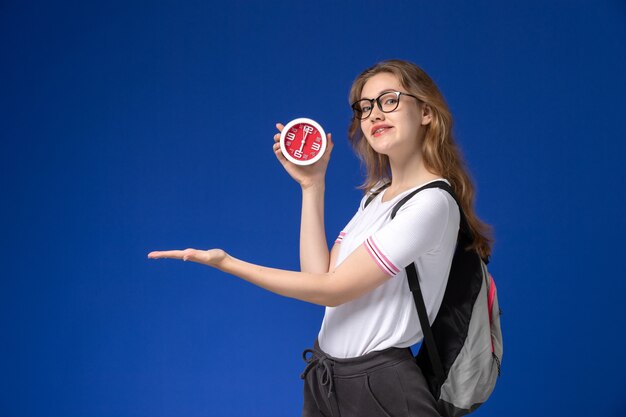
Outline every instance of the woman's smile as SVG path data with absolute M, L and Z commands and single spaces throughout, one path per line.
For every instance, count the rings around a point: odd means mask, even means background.
M 393 127 L 387 124 L 375 124 L 371 129 L 371 135 L 374 137 L 379 137 L 379 136 L 393 128 Z

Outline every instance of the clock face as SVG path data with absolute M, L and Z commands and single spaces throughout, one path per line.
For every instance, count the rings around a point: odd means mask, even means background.
M 286 158 L 293 163 L 299 165 L 309 165 L 318 161 L 322 156 L 326 148 L 326 135 L 321 126 L 313 120 L 305 118 L 298 118 L 288 123 L 281 132 L 280 143 L 281 151 Z

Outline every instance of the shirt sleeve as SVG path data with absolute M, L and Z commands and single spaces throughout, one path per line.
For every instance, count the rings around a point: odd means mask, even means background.
M 363 244 L 370 255 L 377 264 L 386 274 L 393 276 L 419 257 L 439 247 L 447 228 L 455 226 L 458 231 L 459 221 L 459 211 L 453 199 L 446 196 L 447 192 L 439 189 L 429 189 L 420 192 L 402 206 L 393 219 L 367 239 Z
M 336 244 L 340 244 L 343 240 L 344 236 L 350 231 L 354 224 L 358 216 L 362 213 L 363 209 L 364 202 L 370 194 L 366 194 L 362 199 L 359 205 L 359 208 L 355 214 L 345 227 L 342 230 L 339 234 L 334 243 Z

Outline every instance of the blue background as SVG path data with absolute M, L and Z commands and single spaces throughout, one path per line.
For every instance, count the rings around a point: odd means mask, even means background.
M 492 398 L 476 416 L 626 416 L 624 348 L 624 293 L 625 178 L 626 6 L 623 1 L 428 2 L 424 1 L 305 2 L 277 1 L 40 2 L 7 0 L 0 2 L 0 167 L 1 171 L 0 416 L 298 416 L 301 402 L 301 350 L 312 345 L 324 308 L 271 294 L 223 273 L 197 264 L 146 260 L 149 250 L 222 247 L 237 257 L 270 266 L 297 270 L 300 191 L 272 155 L 274 123 L 304 116 L 313 118 L 334 134 L 336 145 L 327 178 L 327 236 L 332 241 L 357 208 L 362 171 L 345 138 L 351 113 L 347 101 L 350 84 L 360 71 L 385 58 L 404 58 L 420 64 L 437 81 L 455 116 L 455 133 L 477 185 L 477 212 L 495 228 L 496 243 L 490 267 L 499 287 L 505 342 L 503 373 Z

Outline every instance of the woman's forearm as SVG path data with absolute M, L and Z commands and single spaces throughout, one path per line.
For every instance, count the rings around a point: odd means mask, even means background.
M 280 295 L 320 305 L 331 306 L 338 304 L 336 291 L 332 285 L 330 273 L 318 274 L 313 273 L 289 271 L 255 265 L 227 255 L 219 264 L 213 265 L 222 271 L 241 278 L 255 285 Z
M 379 267 L 369 254 L 365 247 L 362 245 L 354 251 L 335 269 L 331 272 L 321 273 L 297 272 L 259 266 L 234 258 L 221 249 L 200 250 L 191 248 L 183 250 L 151 251 L 147 257 L 151 259 L 176 259 L 195 262 L 210 266 L 243 279 L 251 283 L 280 295 L 316 304 L 334 307 L 354 299 L 370 291 L 388 279 L 389 275 Z
M 320 274 L 325 273 L 329 271 L 329 260 L 330 256 L 326 238 L 324 222 L 324 195 L 325 187 L 323 183 L 318 185 L 313 185 L 302 189 L 302 207 L 300 237 L 300 262 L 302 271 Z

